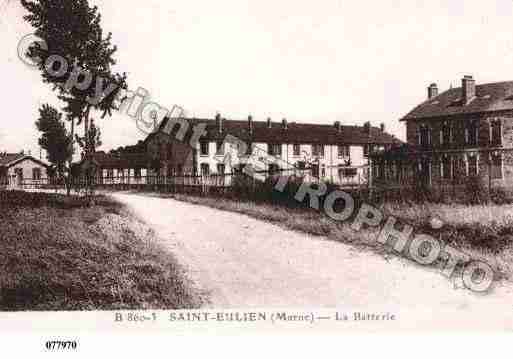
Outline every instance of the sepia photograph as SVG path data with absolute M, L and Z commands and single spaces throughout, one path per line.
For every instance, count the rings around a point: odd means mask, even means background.
M 0 0 L 0 66 L 2 115 L 0 137 L 0 329 L 37 330 L 157 331 L 163 333 L 221 331 L 283 333 L 310 331 L 341 333 L 442 332 L 508 332 L 513 331 L 513 41 L 511 34 L 513 2 L 370 0 L 279 1 L 89 0 Z M 80 349 L 80 339 L 44 336 L 40 348 L 48 352 L 71 352 Z

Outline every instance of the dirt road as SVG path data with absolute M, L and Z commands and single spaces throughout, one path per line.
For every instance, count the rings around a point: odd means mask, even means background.
M 291 231 L 242 215 L 184 203 L 169 199 L 130 194 L 114 194 L 116 198 L 129 206 L 154 228 L 166 247 L 175 254 L 188 271 L 191 278 L 199 287 L 209 292 L 212 307 L 220 308 L 275 307 L 315 307 L 378 308 L 390 310 L 416 309 L 428 313 L 434 310 L 459 311 L 462 317 L 482 314 L 484 318 L 489 316 L 490 311 L 501 311 L 509 317 L 500 325 L 507 325 L 513 308 L 512 292 L 509 287 L 502 287 L 485 296 L 475 294 L 448 280 L 435 270 L 418 266 L 406 260 L 395 258 L 386 259 L 370 252 L 359 250 L 345 244 Z

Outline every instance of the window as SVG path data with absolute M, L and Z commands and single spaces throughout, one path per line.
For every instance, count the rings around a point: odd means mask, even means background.
M 217 164 L 217 174 L 222 175 L 226 174 L 225 173 L 225 164 Z
M 298 157 L 300 156 L 300 145 L 298 144 L 294 144 L 293 147 L 293 156 Z
M 450 180 L 452 176 L 451 170 L 451 160 L 449 157 L 445 156 L 440 158 L 440 175 L 441 179 L 448 180 Z
M 141 168 L 135 168 L 134 171 L 134 176 L 136 179 L 140 179 L 142 175 L 141 174 L 142 170 L 141 172 Z
M 491 122 L 491 145 L 498 146 L 502 145 L 502 124 L 500 119 L 497 119 Z
M 374 178 L 378 179 L 379 177 L 379 166 L 376 164 L 375 163 L 372 167 L 372 174 L 373 178 Z
M 114 170 L 112 169 L 108 169 L 107 172 L 107 178 L 113 179 L 114 177 Z
M 370 147 L 370 145 L 364 145 L 363 148 L 363 155 L 365 158 L 369 157 Z
M 118 176 L 119 178 L 123 178 L 124 176 L 124 170 L 122 169 L 118 169 Z
M 280 172 L 280 168 L 279 167 L 277 164 L 270 164 L 269 167 L 269 174 L 272 175 L 276 174 Z
M 401 161 L 397 161 L 396 164 L 396 170 L 397 168 L 396 175 L 396 181 L 401 181 L 401 180 L 403 177 L 403 167 Z
M 379 178 L 384 179 L 386 179 L 385 166 L 384 162 L 380 162 L 378 167 L 378 171 Z
M 224 142 L 220 141 L 217 141 L 216 144 L 216 155 L 224 155 L 225 151 L 224 147 Z
M 429 127 L 425 125 L 423 125 L 419 127 L 419 145 L 425 147 L 430 146 L 431 144 L 431 131 Z
M 210 174 L 210 168 L 209 164 L 203 163 L 205 164 L 201 164 L 201 175 L 204 176 L 209 176 Z
M 355 168 L 343 168 L 339 169 L 339 176 L 341 179 L 346 178 L 351 178 L 356 176 L 357 174 L 357 169 Z
M 268 154 L 274 156 L 281 156 L 282 153 L 281 148 L 281 144 L 268 144 Z
M 208 156 L 209 154 L 209 143 L 206 141 L 201 141 L 200 144 L 200 155 L 203 156 Z
M 32 175 L 33 180 L 41 180 L 41 169 L 39 168 L 33 168 Z
M 311 166 L 312 172 L 312 176 L 318 178 L 319 176 L 319 166 L 318 164 L 314 164 Z
M 502 156 L 500 153 L 496 153 L 491 155 L 491 165 L 492 163 L 491 170 L 491 178 L 494 179 L 502 179 L 503 177 L 502 165 L 503 163 Z
M 315 157 L 319 157 L 323 158 L 324 156 L 324 145 L 320 144 L 318 144 L 312 146 L 312 155 Z
M 323 165 L 321 168 L 321 178 L 327 177 L 326 176 L 326 167 Z
M 255 145 L 251 144 L 248 144 L 246 150 L 246 154 L 247 156 L 251 156 L 253 153 L 253 146 Z
M 478 142 L 478 121 L 468 121 L 465 130 L 465 136 L 466 144 L 473 146 L 476 146 Z
M 242 164 L 238 164 L 237 166 L 236 164 L 233 168 L 234 173 L 239 175 L 243 173 L 244 171 L 244 169 L 246 165 Z
M 398 174 L 397 168 L 397 164 L 396 162 L 392 162 L 391 164 L 390 162 L 390 179 L 393 180 L 397 180 L 397 172 Z
M 446 145 L 450 144 L 452 139 L 451 136 L 451 127 L 449 123 L 444 123 L 442 126 L 440 133 L 440 144 L 445 145 Z
M 476 176 L 478 173 L 478 159 L 476 155 L 469 155 L 467 156 L 468 174 L 470 176 Z
M 341 158 L 345 158 L 350 157 L 350 150 L 349 146 L 343 145 L 338 145 L 338 157 Z

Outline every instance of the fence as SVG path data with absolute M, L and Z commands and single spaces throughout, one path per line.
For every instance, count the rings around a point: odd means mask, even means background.
M 211 193 L 226 193 L 232 191 L 234 183 L 238 181 L 240 187 L 242 179 L 245 186 L 255 188 L 261 183 L 268 179 L 276 179 L 282 176 L 293 176 L 303 181 L 313 183 L 321 181 L 318 177 L 313 177 L 309 171 L 297 170 L 278 170 L 273 172 L 265 171 L 255 171 L 255 176 L 249 176 L 240 172 L 236 173 L 201 175 L 191 175 L 165 176 L 161 175 L 131 176 L 126 175 L 88 178 L 84 177 L 77 177 L 72 180 L 71 187 L 72 191 L 79 192 L 91 187 L 98 189 L 119 190 L 140 190 L 177 193 L 185 193 L 205 195 Z M 0 189 L 21 190 L 61 190 L 66 187 L 64 179 L 24 180 L 5 178 L 0 180 Z M 363 175 L 359 173 L 356 177 L 340 178 L 336 185 L 340 188 L 355 190 L 367 189 L 367 182 Z

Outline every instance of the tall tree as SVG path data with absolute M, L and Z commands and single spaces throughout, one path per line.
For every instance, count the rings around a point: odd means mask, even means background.
M 88 0 L 38 0 L 32 1 L 20 0 L 22 5 L 29 13 L 23 18 L 35 28 L 35 34 L 46 42 L 46 48 L 36 44 L 29 49 L 28 54 L 31 58 L 37 59 L 44 83 L 49 83 L 58 94 L 59 99 L 67 103 L 64 109 L 71 124 L 72 138 L 74 138 L 75 122 L 84 124 L 84 139 L 89 139 L 88 133 L 90 129 L 90 117 L 93 111 L 99 111 L 102 117 L 110 116 L 113 109 L 117 109 L 116 102 L 120 91 L 127 88 L 126 81 L 126 74 L 113 72 L 112 68 L 116 63 L 114 56 L 117 50 L 116 46 L 112 44 L 112 33 L 104 34 L 101 25 L 101 16 L 96 5 L 91 7 Z M 45 65 L 51 55 L 59 55 L 67 61 L 67 67 L 62 75 L 56 76 L 55 71 L 59 70 L 60 64 L 53 63 L 56 68 L 48 69 Z M 86 141 L 84 149 L 86 157 L 92 152 L 92 145 Z
M 65 122 L 62 120 L 63 114 L 53 107 L 45 103 L 39 110 L 39 117 L 36 122 L 37 129 L 41 132 L 41 136 L 38 141 L 39 145 L 47 152 L 47 160 L 54 165 L 56 173 L 60 178 L 65 177 L 69 170 L 66 166 L 69 157 L 73 155 L 70 144 L 71 140 L 71 136 L 66 129 Z
M 87 138 L 76 135 L 75 136 L 76 141 L 83 150 L 83 152 L 88 145 L 94 153 L 96 149 L 102 145 L 101 138 L 101 132 L 100 128 L 96 126 L 94 119 L 91 119 L 91 122 Z

